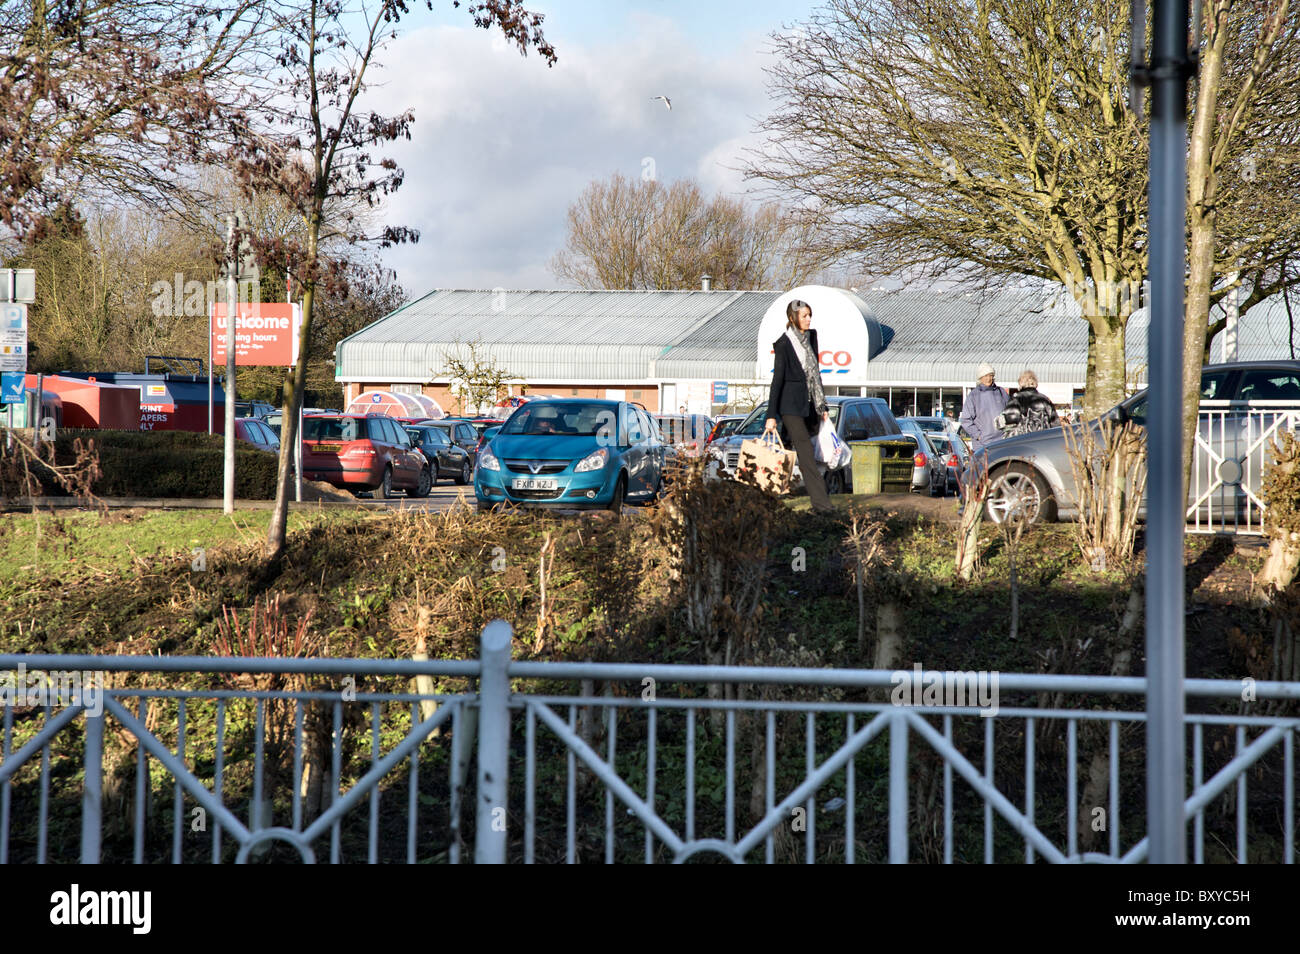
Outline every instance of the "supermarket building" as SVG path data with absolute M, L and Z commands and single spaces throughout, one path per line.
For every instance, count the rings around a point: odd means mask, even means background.
M 472 341 L 480 357 L 511 375 L 508 393 L 637 400 L 652 412 L 679 410 L 710 414 L 745 411 L 764 401 L 772 370 L 772 344 L 784 330 L 786 303 L 797 298 L 811 304 L 826 394 L 882 395 L 896 414 L 957 416 L 981 361 L 995 366 L 1000 384 L 1014 388 L 1021 370 L 1035 370 L 1042 390 L 1057 406 L 1079 405 L 1086 375 L 1087 329 L 1076 302 L 1062 291 L 1018 289 L 993 293 L 903 290 L 862 295 L 846 289 L 812 285 L 785 291 L 434 290 L 337 343 L 334 369 L 348 401 L 368 389 L 428 394 L 449 414 L 472 413 L 480 409 L 462 407 L 446 365 L 447 354 L 466 354 Z M 1241 359 L 1278 356 L 1288 334 L 1285 317 L 1269 301 L 1251 310 L 1238 335 Z M 1146 309 L 1130 318 L 1127 340 L 1130 386 L 1145 384 Z

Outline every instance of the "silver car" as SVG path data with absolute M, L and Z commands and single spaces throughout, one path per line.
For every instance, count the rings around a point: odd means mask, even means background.
M 932 435 L 926 432 L 915 418 L 904 417 L 897 419 L 900 428 L 905 436 L 912 436 L 917 444 L 917 451 L 914 457 L 914 469 L 911 490 L 915 493 L 926 493 L 930 496 L 944 496 L 948 490 L 947 469 L 942 456 L 930 439 Z
M 1203 368 L 1199 424 L 1193 458 L 1193 473 L 1189 493 L 1189 508 L 1210 518 L 1237 520 L 1258 504 L 1268 440 L 1282 424 L 1294 419 L 1300 407 L 1300 361 L 1279 360 L 1210 365 Z M 1020 507 L 1029 523 L 1076 516 L 1076 487 L 1062 426 L 996 440 L 972 463 L 976 468 L 986 467 L 991 482 L 984 515 L 993 522 L 1001 523 L 1010 509 Z M 1102 418 L 1145 425 L 1148 393 L 1143 390 L 1105 413 Z M 1099 428 L 1095 421 L 1065 426 Z

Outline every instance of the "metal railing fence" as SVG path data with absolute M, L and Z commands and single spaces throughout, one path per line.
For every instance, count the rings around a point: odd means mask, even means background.
M 1206 400 L 1201 402 L 1186 512 L 1188 532 L 1257 535 L 1263 533 L 1263 516 L 1268 507 L 1261 490 L 1264 472 L 1270 458 L 1269 449 L 1274 439 L 1280 442 L 1282 432 L 1300 430 L 1300 410 L 1294 401 L 1252 401 L 1248 403 Z
M 0 728 L 0 862 L 461 862 L 603 862 L 715 860 L 765 862 L 1141 862 L 1147 855 L 1144 794 L 1145 714 L 1121 705 L 1147 691 L 1144 678 L 615 664 L 511 662 L 509 625 L 497 621 L 484 630 L 481 660 L 235 659 L 180 657 L 0 656 L 0 692 L 19 673 L 105 673 L 102 694 L 68 683 L 4 706 Z M 1242 682 L 1187 679 L 1185 737 L 1190 762 L 1184 807 L 1196 861 L 1295 861 L 1297 683 L 1249 683 L 1245 707 Z

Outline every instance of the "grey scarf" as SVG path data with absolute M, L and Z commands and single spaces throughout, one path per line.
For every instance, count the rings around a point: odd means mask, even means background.
M 808 392 L 814 408 L 819 415 L 825 412 L 827 408 L 821 377 L 818 357 L 812 354 L 810 332 L 797 330 L 792 326 L 788 326 L 786 332 L 787 336 L 795 346 L 795 351 L 805 372 Z

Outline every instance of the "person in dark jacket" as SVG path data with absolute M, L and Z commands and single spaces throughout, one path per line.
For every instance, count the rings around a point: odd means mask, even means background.
M 966 397 L 959 419 L 960 426 L 972 439 L 972 453 L 977 454 L 990 443 L 1004 436 L 994 422 L 1008 402 L 1008 391 L 995 384 L 995 372 L 991 364 L 985 362 L 978 368 L 978 384 Z
M 821 512 L 834 511 L 816 461 L 811 439 L 823 422 L 829 422 L 829 414 L 821 380 L 817 332 L 811 329 L 812 308 L 805 301 L 793 300 L 787 305 L 787 324 L 784 334 L 774 342 L 774 373 L 769 395 L 765 433 L 776 432 L 778 415 L 797 454 L 800 471 L 814 510 Z
M 1059 424 L 1059 417 L 1053 403 L 1037 389 L 1038 381 L 1036 374 L 1031 370 L 1024 370 L 1018 380 L 1019 390 L 1012 396 L 996 422 L 1005 437 L 1054 427 Z

